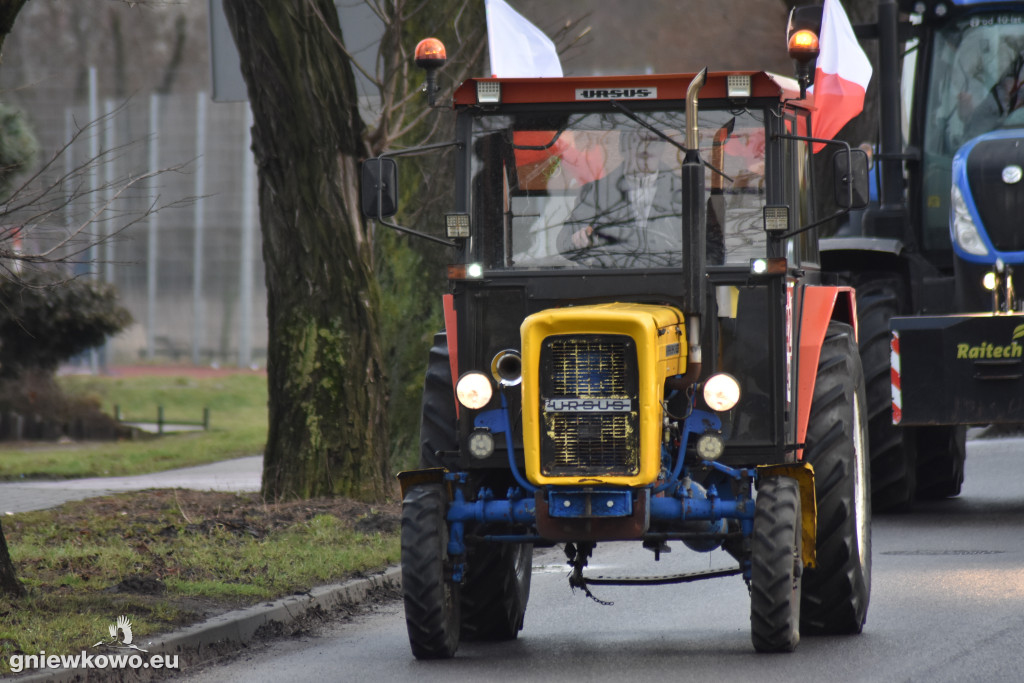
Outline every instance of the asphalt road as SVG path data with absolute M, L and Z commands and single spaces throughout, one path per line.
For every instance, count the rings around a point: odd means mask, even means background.
M 181 680 L 211 682 L 246 681 L 478 681 L 483 680 L 574 681 L 722 680 L 727 681 L 928 681 L 1023 680 L 1024 669 L 1024 438 L 970 441 L 966 481 L 960 498 L 920 506 L 913 514 L 876 517 L 873 527 L 873 586 L 867 625 L 859 636 L 805 638 L 794 654 L 757 655 L 750 644 L 747 590 L 738 576 L 689 584 L 647 588 L 593 587 L 598 597 L 615 603 L 604 607 L 569 588 L 559 549 L 537 553 L 525 629 L 516 642 L 489 644 L 464 643 L 453 661 L 417 662 L 409 652 L 401 603 L 390 603 L 350 622 L 329 625 L 318 635 L 278 642 L 225 663 L 185 673 Z M 602 574 L 660 574 L 729 564 L 725 554 L 696 554 L 679 547 L 656 564 L 651 554 L 629 543 L 600 546 L 591 567 Z

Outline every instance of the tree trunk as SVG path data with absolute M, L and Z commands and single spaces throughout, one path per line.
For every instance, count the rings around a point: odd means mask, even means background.
M 378 501 L 392 490 L 387 443 L 387 384 L 384 377 L 377 313 L 380 295 L 371 269 L 371 245 L 359 208 L 359 161 L 366 156 L 351 64 L 335 39 L 342 36 L 332 0 L 224 0 L 224 6 L 239 52 L 254 120 L 253 147 L 258 169 L 259 199 L 268 302 L 268 354 L 269 430 L 264 462 L 263 494 L 271 499 L 338 495 Z
M 4 40 L 13 28 L 16 18 L 24 5 L 29 1 L 27 0 L 0 0 L 0 51 L 1 53 Z
M 23 586 L 17 578 L 12 559 L 9 553 L 5 537 L 3 533 L 2 524 L 0 522 L 0 595 L 15 597 L 19 597 L 25 595 L 25 590 Z

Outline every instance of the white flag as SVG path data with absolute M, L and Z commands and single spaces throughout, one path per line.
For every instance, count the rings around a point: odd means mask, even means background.
M 555 45 L 542 31 L 513 9 L 503 0 L 485 0 L 491 72 L 494 77 L 561 77 L 563 73 Z

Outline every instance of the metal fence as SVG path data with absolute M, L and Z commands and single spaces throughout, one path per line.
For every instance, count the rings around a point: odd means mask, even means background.
M 95 68 L 91 70 L 86 101 L 71 102 L 65 89 L 40 87 L 8 98 L 28 112 L 41 145 L 40 161 L 52 158 L 78 131 L 82 132 L 40 179 L 43 185 L 100 157 L 101 162 L 67 187 L 68 206 L 60 220 L 65 230 L 86 221 L 99 208 L 108 208 L 90 228 L 100 238 L 156 206 L 167 206 L 135 222 L 90 252 L 89 275 L 113 283 L 136 322 L 89 362 L 114 364 L 161 360 L 250 367 L 264 364 L 267 343 L 266 300 L 260 244 L 255 169 L 250 149 L 251 114 L 247 103 L 214 103 L 206 93 L 135 96 L 124 102 L 100 98 Z M 116 191 L 131 179 L 138 179 L 148 173 L 156 173 L 120 195 Z

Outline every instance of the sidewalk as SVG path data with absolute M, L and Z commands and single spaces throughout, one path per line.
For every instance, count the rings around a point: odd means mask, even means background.
M 0 482 L 0 514 L 15 513 L 51 508 L 68 501 L 85 499 L 119 492 L 163 488 L 181 488 L 238 492 L 259 491 L 262 469 L 262 456 L 251 456 L 206 465 L 135 476 L 90 478 L 53 481 Z

